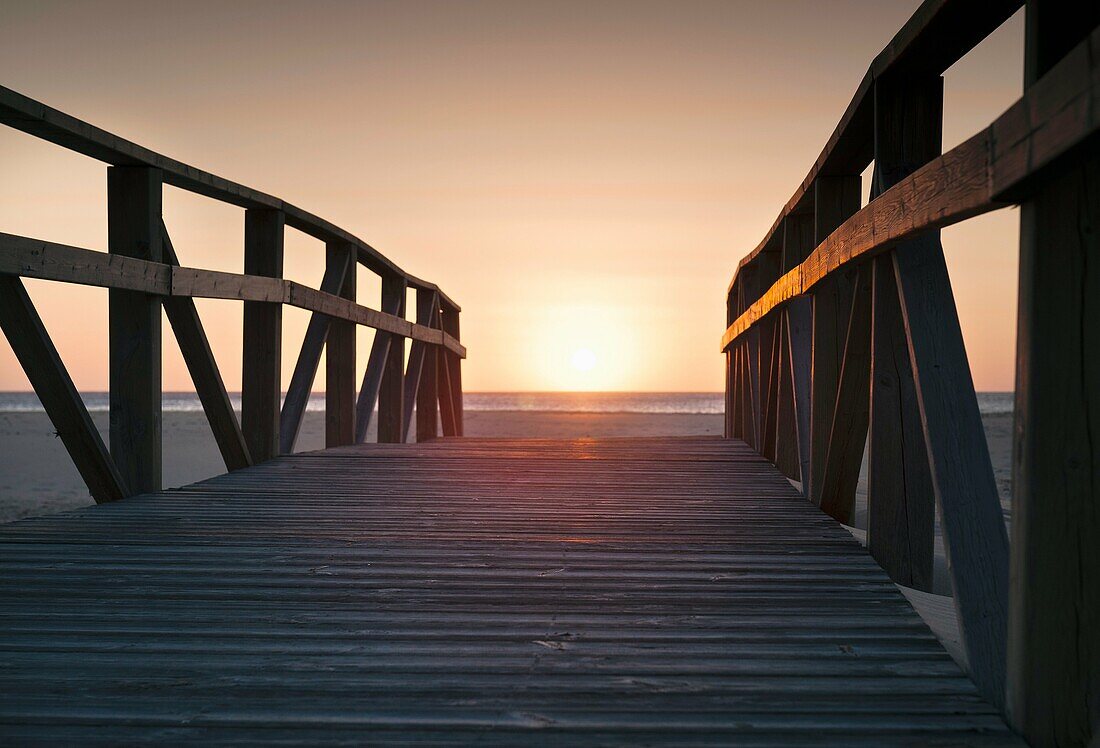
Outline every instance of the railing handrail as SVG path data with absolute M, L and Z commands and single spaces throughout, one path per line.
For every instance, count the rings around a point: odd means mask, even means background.
M 99 287 L 138 291 L 156 296 L 273 302 L 277 302 L 434 345 L 440 345 L 464 359 L 467 351 L 458 340 L 441 329 L 429 327 L 361 305 L 292 280 L 194 268 L 108 254 L 101 251 L 77 247 L 0 232 L 0 273 L 38 279 Z
M 241 207 L 278 210 L 285 215 L 287 225 L 324 242 L 341 241 L 356 247 L 360 263 L 378 273 L 401 276 L 413 289 L 438 292 L 443 303 L 460 312 L 460 307 L 436 285 L 413 276 L 366 242 L 346 230 L 279 198 L 181 162 L 134 143 L 8 88 L 0 85 L 0 123 L 114 166 L 143 166 L 159 169 L 163 174 L 165 184 Z
M 888 76 L 899 77 L 922 74 L 940 75 L 1023 6 L 1023 0 L 996 0 L 979 4 L 968 0 L 928 0 L 919 7 L 882 51 L 872 61 L 830 137 L 805 178 L 785 205 L 761 242 L 741 260 L 727 290 L 732 289 L 741 268 L 750 263 L 776 239 L 784 219 L 789 215 L 807 207 L 807 202 L 813 200 L 812 184 L 821 175 L 862 173 L 873 159 L 869 135 L 873 130 L 874 82 Z
M 1100 130 L 1100 113 L 1088 106 L 1095 98 L 1093 79 L 1100 70 L 1100 58 L 1089 54 L 1090 48 L 1100 50 L 1100 28 L 1048 72 L 987 128 L 915 171 L 866 204 L 824 239 L 803 262 L 777 279 L 731 323 L 722 337 L 722 350 L 773 309 L 810 290 L 828 276 L 924 232 L 942 228 L 991 211 L 1013 205 L 1021 186 Z M 1076 108 L 1094 112 L 1091 117 L 1076 118 L 1051 127 L 1063 113 Z M 767 240 L 743 260 L 731 283 L 732 288 L 749 258 L 755 258 Z M 789 215 L 785 208 L 777 224 Z M 964 182 L 958 175 L 970 175 Z
M 1036 745 L 1086 744 L 1100 732 L 1088 695 L 1100 688 L 1100 666 L 1086 653 L 1100 651 L 1100 627 L 1062 623 L 1100 618 L 1100 597 L 1079 594 L 1097 588 L 1100 523 L 1093 509 L 1100 500 L 1094 433 L 1100 433 L 1100 412 L 1094 407 L 1100 387 L 1100 319 L 1094 309 L 1100 294 L 1100 187 L 1100 5 L 1026 0 L 1024 94 L 991 124 L 947 153 L 942 152 L 944 72 L 1024 4 L 1015 0 L 927 0 L 872 64 L 817 161 L 758 246 L 740 262 L 726 293 L 726 326 L 720 346 L 726 357 L 726 436 L 742 439 L 800 485 L 805 496 L 842 524 L 854 524 L 857 485 L 866 468 L 866 545 L 896 583 L 930 592 L 935 578 L 936 512 L 970 675 L 984 698 L 1005 710 L 1015 728 Z M 1014 203 L 1021 206 L 1011 546 L 938 229 Z M 870 199 L 862 204 L 862 174 L 874 162 Z
M 6 88 L 0 87 L 0 123 L 107 163 L 108 245 L 106 252 L 0 233 L 0 325 L 95 501 L 104 502 L 161 489 L 161 309 L 169 321 L 227 469 L 235 470 L 293 451 L 322 355 L 327 358 L 325 445 L 342 446 L 364 441 L 377 403 L 379 442 L 405 442 L 414 426 L 417 440 L 462 434 L 461 360 L 467 352 L 459 340 L 459 306 L 434 284 L 416 278 L 351 233 L 282 200 L 154 152 Z M 110 451 L 106 448 L 21 280 L 25 277 L 109 288 Z M 163 187 L 165 183 L 245 209 L 244 274 L 182 267 L 163 219 Z M 240 419 L 235 412 L 193 300 L 198 297 L 244 301 L 244 332 Z M 286 225 L 325 242 L 325 273 L 318 289 L 282 277 Z M 313 312 L 284 398 L 282 389 L 282 304 Z M 381 276 L 381 311 L 356 302 L 356 268 L 361 264 Z M 356 393 L 356 324 L 377 329 L 361 386 Z M 404 318 L 408 288 L 416 292 L 416 321 Z M 412 340 L 406 368 L 404 339 Z

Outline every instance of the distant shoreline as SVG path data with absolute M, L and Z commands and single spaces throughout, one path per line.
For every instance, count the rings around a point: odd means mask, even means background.
M 600 414 L 615 415 L 638 414 L 719 415 L 724 412 L 724 395 L 720 392 L 467 392 L 463 394 L 465 412 Z M 33 392 L 0 392 L 0 413 L 44 413 L 43 408 Z M 1012 392 L 979 392 L 978 398 L 979 409 L 984 415 L 1013 412 L 1014 396 Z M 164 392 L 162 412 L 202 412 L 201 404 L 194 392 Z M 80 393 L 90 413 L 108 412 L 109 407 L 108 392 L 89 391 Z M 310 412 L 324 412 L 324 393 L 313 393 L 307 407 Z M 231 400 L 239 411 L 240 393 L 230 393 Z

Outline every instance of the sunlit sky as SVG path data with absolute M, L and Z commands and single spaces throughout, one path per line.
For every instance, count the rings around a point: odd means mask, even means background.
M 9 2 L 0 4 L 0 83 L 168 155 L 283 198 L 351 230 L 419 277 L 435 281 L 463 306 L 464 386 L 471 391 L 579 390 L 720 391 L 725 290 L 738 260 L 757 244 L 818 155 L 872 59 L 911 14 L 917 1 L 783 2 L 417 2 L 142 2 Z M 106 249 L 105 165 L 9 129 L 0 129 L 0 231 L 99 249 Z M 978 390 L 1013 388 L 1018 213 L 1008 209 L 944 231 L 944 243 Z M 1017 16 L 946 74 L 945 149 L 984 127 L 1022 93 L 1022 16 Z M 32 295 L 79 388 L 107 389 L 106 291 L 28 280 Z M 164 215 L 183 265 L 242 271 L 243 211 L 166 187 Z M 207 301 L 199 306 L 228 387 L 240 388 L 241 308 L 236 302 Z M 323 245 L 288 229 L 286 276 L 316 285 L 323 272 Z M 284 315 L 284 384 L 288 380 L 309 314 L 289 308 Z M 189 390 L 192 384 L 166 325 L 164 389 Z M 29 389 L 6 343 L 0 343 L 0 390 Z M 379 285 L 362 270 L 358 300 L 377 308 Z M 372 332 L 362 330 L 358 365 L 365 366 Z

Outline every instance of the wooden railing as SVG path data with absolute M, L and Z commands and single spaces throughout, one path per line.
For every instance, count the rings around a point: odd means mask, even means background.
M 105 502 L 161 488 L 161 308 L 167 315 L 228 471 L 242 468 L 293 451 L 323 350 L 326 357 L 325 418 L 326 446 L 341 446 L 364 441 L 377 403 L 379 442 L 406 442 L 416 406 L 416 439 L 463 434 L 463 415 L 460 362 L 466 351 L 459 341 L 459 306 L 433 284 L 415 278 L 357 237 L 282 200 L 157 154 L 5 88 L 0 88 L 0 123 L 107 163 L 108 245 L 107 253 L 0 233 L 0 326 L 96 502 Z M 21 281 L 21 276 L 109 288 L 109 452 L 105 446 Z M 245 208 L 244 275 L 181 267 L 162 217 L 162 187 L 166 184 Z M 196 310 L 194 298 L 236 299 L 244 302 L 241 416 L 238 421 Z M 282 278 L 284 230 L 288 225 L 326 243 L 325 272 L 319 290 Z M 280 375 L 283 304 L 313 311 L 284 400 Z M 356 267 L 360 264 L 381 276 L 381 312 L 356 303 Z M 356 394 L 356 324 L 377 329 L 362 385 Z M 416 289 L 416 322 L 405 320 L 407 288 Z M 405 366 L 405 338 L 413 340 Z
M 1027 2 L 1025 95 L 985 129 L 949 152 L 941 153 L 943 72 L 1020 8 L 1021 1 L 928 0 L 874 61 L 820 157 L 759 246 L 742 260 L 730 286 L 722 347 L 727 361 L 726 434 L 746 441 L 800 484 L 805 495 L 840 522 L 852 524 L 856 488 L 866 445 L 868 486 L 867 542 L 871 553 L 898 583 L 928 591 L 932 581 L 936 506 L 971 674 L 986 699 L 1007 708 L 1013 724 L 1035 744 L 1083 745 L 1100 727 L 1100 550 L 1100 350 L 1100 140 L 1100 3 Z M 938 232 L 939 228 L 1012 203 L 1022 205 L 1012 555 Z M 861 208 L 861 174 L 874 161 L 870 201 Z

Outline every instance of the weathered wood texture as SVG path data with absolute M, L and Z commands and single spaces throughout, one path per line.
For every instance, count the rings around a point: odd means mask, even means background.
M 176 337 L 181 354 L 184 359 L 227 470 L 236 470 L 253 464 L 229 395 L 222 378 L 193 299 L 186 297 L 169 296 L 163 299 L 164 311 Z M 170 265 L 179 266 L 178 258 L 166 228 L 162 225 L 162 249 L 165 261 Z
M 791 374 L 799 474 L 803 494 L 808 495 L 810 476 L 811 449 L 810 445 L 811 411 L 812 341 L 812 300 L 806 296 L 792 301 L 787 310 L 788 345 L 792 370 Z
M 161 303 L 158 297 L 138 291 L 112 289 L 109 293 L 109 444 L 111 454 L 125 487 L 133 494 L 160 490 L 162 482 L 162 374 Z M 156 169 L 141 167 L 112 167 L 107 172 L 108 246 L 110 254 L 163 263 L 161 214 L 162 202 L 162 174 Z
M 128 495 L 124 482 L 38 314 L 20 278 L 0 275 L 0 325 L 28 379 L 96 503 L 115 501 Z
M 242 429 L 254 461 L 262 462 L 279 455 L 281 449 L 279 432 L 281 412 L 282 305 L 274 301 L 246 301 L 244 305 L 243 363 L 242 370 Z M 245 233 L 244 268 L 247 275 L 281 278 L 283 270 L 284 230 L 285 217 L 279 210 L 249 209 L 245 216 Z
M 866 443 L 869 419 L 870 323 L 872 292 L 870 268 L 864 266 L 858 270 L 853 288 L 851 308 L 847 316 L 848 326 L 832 424 L 827 444 L 825 463 L 822 474 L 819 504 L 823 511 L 844 524 L 852 525 L 854 520 L 855 494 Z
M 817 180 L 839 174 L 860 174 L 872 162 L 873 104 L 874 82 L 885 78 L 932 77 L 942 74 L 1023 5 L 1023 0 L 989 0 L 979 3 L 968 0 L 925 0 L 871 64 L 817 160 L 785 206 L 760 244 L 740 262 L 738 272 L 752 268 L 771 248 L 788 214 L 804 210 L 813 200 Z M 736 273 L 729 287 L 735 286 L 738 278 Z
M 0 123 L 113 165 L 153 167 L 162 173 L 164 183 L 248 209 L 274 210 L 284 213 L 287 225 L 327 243 L 337 242 L 353 244 L 359 262 L 378 274 L 401 275 L 412 288 L 438 292 L 443 302 L 457 309 L 458 305 L 434 284 L 422 280 L 404 271 L 373 247 L 347 231 L 280 199 L 164 156 L 0 85 Z
M 1034 185 L 1021 207 L 1021 230 L 1012 523 L 1012 564 L 1008 645 L 1008 712 L 1011 723 L 1033 746 L 1095 746 L 1100 736 L 1100 436 L 1100 199 L 1100 144 L 1094 141 Z M 1024 83 L 1029 89 L 1067 53 L 1081 65 L 1079 38 L 1100 22 L 1100 5 L 1028 2 Z M 1095 33 L 1089 51 L 1094 60 L 1100 53 Z
M 773 467 L 740 442 L 712 438 L 557 441 L 442 439 L 423 445 L 367 445 L 289 456 L 178 490 L 0 527 L 0 739 L 6 743 L 140 742 L 562 745 L 1018 745 L 883 572 L 851 536 L 797 494 Z
M 405 434 L 404 403 L 405 339 L 390 333 L 382 367 L 378 393 L 378 441 L 386 443 L 400 443 L 404 441 Z M 395 276 L 382 276 L 382 308 L 393 308 L 395 316 L 404 317 L 406 302 L 406 285 L 403 278 Z
M 322 354 L 325 348 L 333 318 L 328 315 L 315 311 L 310 318 L 281 409 L 280 420 L 280 451 L 284 454 L 293 452 L 313 387 Z M 339 295 L 349 271 L 354 273 L 354 266 L 349 267 L 344 254 L 335 259 L 330 251 L 326 257 L 326 269 L 319 288 L 324 293 Z
M 723 349 L 752 326 L 754 322 L 789 299 L 808 292 L 837 269 L 886 250 L 907 239 L 1012 204 L 1033 179 L 1100 131 L 1100 107 L 1093 106 L 1095 81 L 1100 75 L 1100 29 L 1096 29 L 1049 71 L 988 128 L 904 178 L 841 225 L 815 249 L 803 263 L 781 277 L 729 326 L 722 340 Z
M 922 251 L 914 243 L 924 245 L 930 253 L 942 252 L 937 235 L 931 233 L 902 244 L 870 261 L 872 277 L 870 405 L 868 439 L 868 544 L 872 554 L 898 583 L 926 591 L 931 590 L 934 549 L 935 497 L 915 379 L 895 275 L 893 253 Z M 873 199 L 942 153 L 943 90 L 942 77 L 876 82 L 874 97 L 875 110 Z M 950 287 L 929 290 L 934 293 L 953 302 Z
M 928 592 L 933 583 L 935 499 L 928 458 L 892 259 L 887 255 L 872 260 L 873 290 L 871 352 L 871 392 L 868 437 L 868 505 L 867 538 L 870 553 L 897 583 Z
M 0 273 L 110 288 L 133 290 L 163 296 L 209 298 L 280 303 L 397 334 L 436 345 L 442 345 L 462 359 L 466 354 L 464 346 L 450 333 L 415 324 L 393 315 L 356 304 L 324 290 L 316 290 L 293 281 L 181 267 L 130 258 L 24 237 L 0 233 Z
M 416 441 L 426 441 L 436 438 L 439 434 L 439 412 L 438 408 L 439 390 L 439 366 L 437 362 L 437 347 L 422 344 L 423 350 L 420 379 L 415 396 L 416 418 Z M 438 297 L 434 293 L 417 291 L 417 319 L 419 323 L 429 326 L 440 327 L 440 313 Z
M 338 319 L 331 322 L 326 343 L 326 446 L 331 447 L 348 445 L 355 443 L 356 373 L 356 326 L 352 322 Z M 345 242 L 330 243 L 327 249 L 327 263 L 344 269 L 342 282 L 339 288 L 339 295 L 354 303 L 356 298 L 356 259 L 354 246 Z
M 855 270 L 849 269 L 836 273 L 821 283 L 813 293 L 813 323 L 811 401 L 811 478 L 808 494 L 815 503 L 821 504 L 821 484 L 827 453 L 829 435 L 836 405 L 855 276 Z M 815 183 L 814 200 L 815 231 L 814 246 L 818 245 L 841 224 L 860 209 L 861 177 L 857 175 L 821 177 Z

